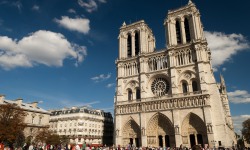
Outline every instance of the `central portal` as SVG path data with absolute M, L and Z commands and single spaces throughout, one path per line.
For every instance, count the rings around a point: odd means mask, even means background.
M 163 139 L 161 138 L 164 138 L 160 135 L 159 137 L 158 135 L 159 142 L 159 146 L 162 147 L 163 147 Z

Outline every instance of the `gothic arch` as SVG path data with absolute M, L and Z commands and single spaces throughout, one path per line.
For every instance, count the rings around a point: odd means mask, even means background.
M 141 132 L 140 127 L 132 117 L 130 117 L 128 121 L 125 124 L 122 129 L 123 144 L 126 145 L 129 143 L 131 143 L 131 138 L 132 140 L 139 139 L 141 138 Z
M 206 126 L 203 120 L 197 115 L 193 113 L 189 113 L 184 119 L 182 123 L 181 132 L 182 139 L 184 144 L 190 147 L 191 146 L 192 146 L 195 144 L 199 144 L 203 145 L 208 143 L 207 134 Z
M 181 80 L 180 82 L 182 89 L 182 93 L 188 93 L 189 92 L 188 81 L 184 80 Z
M 163 114 L 159 112 L 152 116 L 147 125 L 146 133 L 147 137 L 148 145 L 156 146 L 160 146 L 159 144 L 160 138 L 164 138 L 161 140 L 163 140 L 165 144 L 162 144 L 166 146 L 165 139 L 166 136 L 168 139 L 167 145 L 174 145 L 175 141 L 175 136 L 174 126 L 168 117 Z
M 124 91 L 125 89 L 124 93 L 127 93 L 127 89 L 130 89 L 128 88 L 132 89 L 133 92 L 138 86 L 139 88 L 139 82 L 135 80 L 130 80 L 125 86 Z
M 174 134 L 174 127 L 172 123 L 168 117 L 163 114 L 158 112 L 159 113 L 157 113 L 151 117 L 151 118 L 148 123 L 147 128 L 147 136 L 159 135 L 161 134 L 166 135 L 166 134 L 170 135 Z
M 181 36 L 182 36 L 181 33 L 181 26 L 180 19 L 177 18 L 175 21 L 176 21 L 175 24 L 176 35 L 176 39 L 177 43 L 176 42 L 177 45 L 182 43 Z

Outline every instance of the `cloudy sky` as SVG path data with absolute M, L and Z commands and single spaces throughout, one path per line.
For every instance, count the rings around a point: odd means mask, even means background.
M 116 72 L 115 63 L 118 53 L 118 39 L 119 29 L 124 21 L 128 24 L 143 19 L 151 27 L 156 38 L 156 45 L 157 49 L 162 49 L 165 45 L 165 39 L 163 23 L 168 10 L 177 8 L 183 5 L 187 4 L 187 0 L 159 0 L 155 1 L 149 0 L 32 0 L 0 0 L 0 93 L 6 95 L 6 99 L 12 99 L 23 98 L 25 102 L 40 101 L 39 106 L 48 109 L 53 109 L 65 107 L 88 105 L 94 108 L 99 108 L 109 111 L 113 111 L 113 100 L 115 92 L 115 84 Z M 232 115 L 235 121 L 235 126 L 239 132 L 242 121 L 250 117 L 250 81 L 249 76 L 250 52 L 249 35 L 250 37 L 249 23 L 250 11 L 248 7 L 250 5 L 250 1 L 243 0 L 239 3 L 231 2 L 224 0 L 213 0 L 205 1 L 193 0 L 196 4 L 201 13 L 206 36 L 212 51 L 212 61 L 217 81 L 220 73 L 222 73 L 226 81 Z

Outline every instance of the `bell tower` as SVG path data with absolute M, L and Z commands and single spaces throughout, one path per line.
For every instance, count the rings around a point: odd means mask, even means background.
M 118 38 L 119 40 L 119 59 L 124 59 L 134 57 L 139 55 L 140 54 L 144 53 L 153 52 L 155 48 L 155 38 L 153 35 L 152 31 L 143 20 L 127 25 L 126 25 L 125 21 L 120 29 L 120 33 Z
M 200 20 L 200 14 L 194 3 L 193 4 L 191 0 L 189 2 L 186 6 L 176 10 L 170 10 L 168 13 L 168 17 L 165 21 L 164 23 L 166 30 L 166 34 L 167 40 L 166 42 L 169 47 L 173 46 L 182 45 L 183 45 L 200 40 L 204 40 L 203 26 Z
M 207 85 L 211 83 L 216 83 L 213 73 L 211 63 L 211 54 L 210 50 L 207 46 L 207 42 L 204 36 L 203 27 L 200 18 L 200 13 L 193 2 L 189 0 L 188 4 L 185 6 L 175 10 L 170 10 L 167 15 L 167 17 L 164 22 L 164 24 L 166 31 L 166 41 L 168 50 L 169 59 L 169 63 L 172 77 L 172 83 L 177 86 L 172 86 L 172 90 L 173 94 L 176 94 L 184 92 L 193 92 L 197 90 L 207 90 Z M 192 84 L 188 85 L 188 83 L 180 83 L 178 79 L 178 75 L 182 70 L 191 70 L 187 75 L 191 75 L 190 72 L 193 72 L 195 75 L 195 80 Z

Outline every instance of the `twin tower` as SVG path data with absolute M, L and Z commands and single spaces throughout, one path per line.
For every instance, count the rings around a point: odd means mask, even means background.
M 190 0 L 186 6 L 168 12 L 167 17 L 164 22 L 166 33 L 166 39 L 167 47 L 162 50 L 156 50 L 155 45 L 155 38 L 152 31 L 143 20 L 127 25 L 124 22 L 120 29 L 119 40 L 119 57 L 116 62 L 117 70 L 117 87 L 115 99 L 115 145 L 127 146 L 129 144 L 137 146 L 145 146 L 178 147 L 182 144 L 183 146 L 190 147 L 196 145 L 222 147 L 231 147 L 235 145 L 236 141 L 230 111 L 225 82 L 221 75 L 221 83 L 216 83 L 211 64 L 211 51 L 207 46 L 207 42 L 204 36 L 203 27 L 200 18 L 200 14 L 194 3 Z

